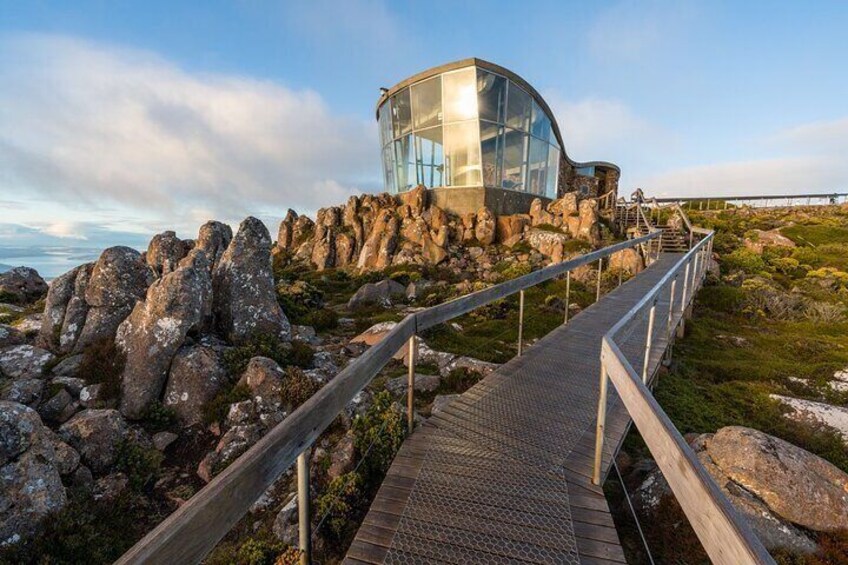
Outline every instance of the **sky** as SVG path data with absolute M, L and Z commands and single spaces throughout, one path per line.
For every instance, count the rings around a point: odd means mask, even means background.
M 664 1 L 473 1 L 385 2 L 378 0 L 116 2 L 98 1 L 53 2 L 0 0 L 0 247 L 51 245 L 97 248 L 120 243 L 142 246 L 153 233 L 172 228 L 182 237 L 194 237 L 200 224 L 212 218 L 236 224 L 248 214 L 262 218 L 273 230 L 288 208 L 307 213 L 345 201 L 350 194 L 382 190 L 374 108 L 380 90 L 426 68 L 473 56 L 508 67 L 536 87 L 551 106 L 562 129 L 567 152 L 575 161 L 608 160 L 622 167 L 621 193 L 641 186 L 648 194 L 669 196 L 845 191 L 848 187 L 848 2 Z

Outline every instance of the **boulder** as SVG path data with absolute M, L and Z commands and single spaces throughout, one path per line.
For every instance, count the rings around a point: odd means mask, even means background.
M 271 240 L 267 229 L 262 222 L 250 216 L 242 222 L 237 233 L 215 268 L 213 276 L 214 300 L 214 312 L 218 330 L 233 343 L 242 343 L 258 333 L 270 334 L 286 341 L 290 338 L 291 328 L 288 320 L 276 300 L 270 253 Z
M 198 238 L 195 245 L 195 249 L 199 249 L 205 253 L 209 261 L 210 269 L 214 269 L 232 240 L 232 230 L 230 226 L 217 221 L 208 221 L 200 228 Z
M 759 498 L 775 513 L 784 519 L 803 527 L 817 531 L 834 531 L 848 528 L 848 475 L 823 459 L 787 442 L 752 429 L 736 426 L 721 428 L 707 443 L 707 453 L 729 478 Z
M 57 463 L 56 444 L 50 431 L 43 424 L 35 411 L 17 403 L 0 401 L 0 545 L 16 542 L 34 533 L 42 519 L 54 512 L 61 510 L 67 502 L 66 492 L 62 483 Z
M 155 449 L 163 453 L 167 448 L 171 444 L 178 439 L 178 435 L 172 432 L 163 431 L 157 433 L 153 435 L 152 442 Z
M 381 322 L 374 325 L 355 337 L 351 339 L 350 343 L 361 343 L 368 346 L 372 346 L 378 343 L 396 326 L 396 322 L 386 321 L 388 322 Z
M 109 502 L 117 500 L 122 493 L 126 490 L 129 484 L 129 479 L 125 473 L 117 472 L 100 478 L 95 481 L 92 490 L 92 495 L 95 501 L 100 501 Z
M 74 294 L 75 283 L 78 272 L 82 267 L 78 267 L 58 277 L 50 283 L 42 318 L 42 324 L 37 341 L 38 346 L 54 351 L 59 350 L 59 339 L 68 304 Z M 2 336 L 0 336 L 0 344 L 2 344 Z
M 45 383 L 43 379 L 39 378 L 33 378 L 31 379 L 22 379 L 14 380 L 6 384 L 2 389 L 2 399 L 8 401 L 23 404 L 34 408 L 40 402 Z
M 636 274 L 640 272 L 644 269 L 644 263 L 642 257 L 636 249 L 632 248 L 628 248 L 611 254 L 609 261 L 609 267 L 613 270 L 623 270 L 631 274 Z
M 120 413 L 114 409 L 88 409 L 80 412 L 59 428 L 60 437 L 78 451 L 84 463 L 93 471 L 97 473 L 106 472 L 115 462 L 119 446 L 124 440 L 128 432 L 126 424 Z
M 355 461 L 355 447 L 353 434 L 349 431 L 336 443 L 330 451 L 330 464 L 327 470 L 327 477 L 330 481 L 343 475 L 353 469 Z
M 502 215 L 497 218 L 496 227 L 496 238 L 498 242 L 505 243 L 524 233 L 524 232 L 531 222 L 531 218 L 527 215 L 523 214 L 515 214 L 513 215 Z
M 550 258 L 552 262 L 557 263 L 563 261 L 564 249 L 564 245 L 571 238 L 563 233 L 538 229 L 531 229 L 526 236 L 526 240 L 532 248 L 537 250 L 543 255 Z
M 747 232 L 744 241 L 745 247 L 757 253 L 762 253 L 766 247 L 779 247 L 792 248 L 796 247 L 795 243 L 787 237 L 781 234 L 778 228 L 766 231 L 757 229 Z
M 597 198 L 589 198 L 581 201 L 579 205 L 579 226 L 577 230 L 576 237 L 590 242 L 594 246 L 600 245 L 600 230 Z
M 48 351 L 31 345 L 18 345 L 0 348 L 0 374 L 13 379 L 22 379 L 39 378 L 44 376 L 47 365 L 54 361 L 55 356 Z
M 190 249 L 190 242 L 184 242 L 178 238 L 174 231 L 167 231 L 156 235 L 150 241 L 145 257 L 147 263 L 155 272 L 160 277 L 168 274 L 176 269 L 178 264 L 186 255 Z
M 293 246 L 293 230 L 295 222 L 298 218 L 298 214 L 293 209 L 288 209 L 286 216 L 281 222 L 278 231 L 276 246 L 277 250 L 290 251 Z
M 43 297 L 48 291 L 48 285 L 35 269 L 21 266 L 11 269 L 0 274 L 0 296 L 2 301 L 11 301 L 23 304 L 33 302 Z
M 390 279 L 385 279 L 377 283 L 367 283 L 358 289 L 354 295 L 348 300 L 348 308 L 353 309 L 360 307 L 367 304 L 377 304 L 387 307 L 391 307 L 393 298 L 405 297 L 405 288 L 400 284 Z
M 431 392 L 436 390 L 439 386 L 442 378 L 438 375 L 426 375 L 416 373 L 414 376 L 414 390 L 420 392 Z M 408 386 L 408 376 L 403 376 L 390 379 L 386 382 L 386 389 L 392 394 L 397 396 L 406 393 Z
M 361 270 L 381 270 L 391 265 L 392 257 L 397 246 L 399 233 L 399 221 L 391 209 L 381 209 L 377 214 L 374 224 L 362 247 L 357 263 L 357 268 Z
M 229 464 L 245 452 L 263 436 L 263 426 L 256 424 L 233 426 L 220 439 L 214 451 L 207 454 L 198 466 L 197 475 L 207 483 Z
M 102 385 L 99 383 L 96 383 L 82 388 L 79 397 L 80 404 L 85 408 L 94 408 L 99 402 L 99 396 Z
M 531 203 L 529 213 L 532 225 L 535 226 L 543 224 L 554 224 L 554 216 L 544 208 L 542 200 L 539 198 L 535 198 Z
M 82 354 L 70 356 L 65 358 L 54 366 L 51 371 L 51 374 L 57 377 L 64 377 L 75 378 L 78 376 L 83 356 Z
M 419 185 L 411 190 L 398 194 L 397 198 L 401 203 L 403 205 L 409 206 L 411 213 L 414 217 L 420 217 L 426 208 L 427 202 L 427 190 L 423 185 Z
M 95 263 L 88 263 L 79 267 L 75 278 L 73 295 L 68 302 L 65 312 L 58 338 L 59 353 L 68 353 L 73 349 L 85 325 L 89 309 L 89 306 L 85 298 L 86 292 Z
M 224 366 L 220 348 L 199 344 L 184 346 L 177 351 L 171 363 L 164 395 L 163 404 L 175 411 L 182 424 L 186 426 L 201 423 L 203 419 L 203 408 L 221 389 L 228 380 L 227 372 Z
M 477 241 L 482 245 L 490 245 L 494 242 L 496 234 L 496 223 L 494 214 L 488 208 L 484 207 L 477 211 L 474 231 L 474 235 Z
M 24 334 L 15 327 L 4 324 L 0 324 L 0 348 L 17 345 L 24 343 L 25 338 Z
M 247 387 L 256 406 L 260 412 L 273 412 L 281 409 L 282 405 L 281 393 L 283 380 L 285 376 L 284 372 L 274 360 L 266 357 L 253 357 L 239 380 L 239 384 Z
M 144 297 L 148 286 L 152 280 L 152 274 L 142 259 L 141 254 L 132 248 L 118 246 L 106 249 L 98 259 L 93 268 L 85 290 L 85 300 L 89 307 L 85 322 L 73 351 L 79 353 L 87 346 L 100 340 L 113 337 L 119 325 L 130 313 L 137 302 Z
M 579 200 L 578 193 L 575 191 L 565 193 L 561 198 L 560 198 L 550 203 L 547 208 L 550 213 L 564 217 L 578 215 L 579 211 Z
M 465 356 L 461 356 L 453 359 L 445 365 L 441 372 L 444 377 L 452 371 L 456 369 L 466 369 L 477 372 L 485 377 L 501 366 L 495 363 L 487 362 L 470 357 Z
M 298 514 L 297 497 L 293 492 L 287 502 L 278 513 L 274 521 L 272 529 L 275 536 L 283 543 L 290 546 L 295 546 L 298 542 L 298 529 L 297 520 Z
M 49 398 L 39 407 L 38 411 L 43 420 L 55 423 L 61 423 L 66 421 L 73 415 L 77 408 L 70 393 L 62 386 L 51 398 Z
M 208 260 L 204 252 L 198 250 L 193 252 L 179 268 L 167 274 L 150 286 L 145 300 L 137 304 L 130 315 L 121 325 L 117 333 L 116 343 L 127 357 L 122 377 L 121 413 L 130 418 L 141 418 L 148 407 L 160 398 L 173 358 L 189 331 L 202 328 L 210 310 L 212 285 L 209 273 Z

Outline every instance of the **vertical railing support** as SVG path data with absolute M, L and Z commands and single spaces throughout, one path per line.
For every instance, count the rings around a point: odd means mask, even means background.
M 417 350 L 417 338 L 413 334 L 408 341 L 408 362 L 407 405 L 407 433 L 411 434 L 414 427 L 414 391 Z
M 689 275 L 691 263 L 691 258 L 686 264 L 684 272 L 683 283 L 683 287 L 681 295 L 680 315 L 681 315 L 680 323 L 678 327 L 678 337 L 682 337 L 684 332 L 684 327 L 686 315 L 687 300 L 687 296 L 689 292 Z
M 298 490 L 297 497 L 299 528 L 300 565 L 309 565 L 311 562 L 311 534 L 310 511 L 309 456 L 310 449 L 307 447 L 298 455 L 296 464 L 297 472 L 297 480 Z
M 601 293 L 601 282 L 603 262 L 603 257 L 598 262 L 598 273 L 596 291 L 596 303 L 600 299 Z
M 600 382 L 600 386 L 596 427 L 596 434 L 595 451 L 592 482 L 596 485 L 600 485 L 601 481 L 601 472 L 605 426 L 608 386 L 608 378 L 603 357 L 601 359 Z
M 518 356 L 522 356 L 523 344 L 523 330 L 524 312 L 525 296 L 525 292 L 522 288 L 519 293 L 519 316 L 518 339 L 517 349 L 518 351 Z
M 653 337 L 653 332 L 655 319 L 656 303 L 655 299 L 649 311 L 648 325 L 645 346 L 645 353 L 643 365 L 642 376 L 643 383 L 647 384 Z
M 566 290 L 565 303 L 564 324 L 568 323 L 569 316 L 570 296 L 571 276 L 570 271 L 567 271 L 566 276 Z
M 672 337 L 672 331 L 674 320 L 674 306 L 676 287 L 677 279 L 677 275 L 671 280 L 670 290 L 669 307 L 667 323 L 667 339 L 670 345 Z

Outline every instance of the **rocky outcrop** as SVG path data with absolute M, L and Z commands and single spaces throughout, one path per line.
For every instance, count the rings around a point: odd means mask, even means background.
M 163 404 L 175 411 L 182 424 L 187 426 L 201 423 L 203 419 L 203 409 L 207 402 L 211 401 L 227 382 L 228 376 L 223 364 L 221 347 L 214 345 L 199 344 L 184 346 L 178 350 L 171 363 L 163 400 Z
M 633 275 L 637 274 L 644 269 L 644 260 L 636 248 L 628 248 L 612 254 L 609 260 L 609 268 L 616 271 L 621 270 Z
M 59 338 L 69 302 L 74 295 L 75 282 L 78 272 L 82 267 L 77 267 L 53 280 L 50 284 L 45 303 L 45 307 L 42 317 L 42 324 L 37 341 L 40 346 L 52 350 L 59 350 Z
M 156 235 L 150 241 L 146 254 L 146 261 L 148 265 L 159 277 L 166 275 L 176 270 L 178 264 L 193 246 L 194 242 L 180 240 L 173 231 L 167 231 Z
M 126 424 L 120 413 L 114 409 L 88 409 L 78 413 L 59 428 L 59 435 L 70 445 L 78 451 L 83 462 L 93 471 L 97 473 L 106 473 L 115 462 L 119 447 L 127 435 L 128 431 Z
M 796 245 L 792 240 L 780 233 L 779 229 L 765 230 L 754 229 L 746 233 L 744 241 L 745 247 L 757 253 L 761 254 L 766 247 L 779 247 L 794 248 Z
M 49 351 L 29 345 L 10 346 L 0 349 L 0 374 L 13 379 L 26 379 L 43 377 L 48 364 L 56 358 Z
M 35 532 L 38 525 L 46 516 L 63 508 L 68 500 L 60 475 L 72 472 L 77 467 L 74 463 L 74 450 L 60 441 L 42 422 L 34 410 L 13 402 L 0 401 L 0 545 L 16 542 Z
M 125 366 L 122 377 L 121 413 L 130 418 L 140 418 L 149 407 L 161 397 L 173 357 L 191 330 L 200 330 L 208 320 L 211 312 L 212 287 L 207 256 L 202 250 L 192 252 L 177 269 L 169 272 L 150 286 L 144 300 L 137 303 L 129 317 L 121 324 L 117 332 L 116 343 L 126 356 Z
M 277 363 L 271 359 L 264 357 L 254 357 L 249 362 L 238 383 L 249 389 L 255 405 L 261 412 L 269 413 L 282 409 L 282 399 L 281 395 L 283 379 L 285 375 Z
M 232 230 L 230 226 L 216 221 L 210 221 L 201 226 L 195 248 L 204 252 L 209 260 L 210 270 L 215 268 L 232 240 Z
M 285 340 L 289 339 L 291 331 L 289 322 L 276 300 L 270 255 L 271 241 L 267 228 L 257 218 L 249 217 L 241 223 L 238 232 L 222 256 L 213 273 L 214 313 L 218 330 L 232 343 L 241 343 L 257 333 L 271 334 Z
M 88 263 L 79 267 L 75 278 L 73 295 L 68 302 L 58 339 L 58 349 L 60 353 L 68 353 L 74 348 L 85 325 L 89 310 L 89 305 L 85 297 L 88 286 L 94 267 L 94 263 Z
M 128 247 L 113 247 L 105 250 L 95 264 L 85 290 L 85 300 L 88 306 L 88 311 L 83 328 L 74 346 L 74 352 L 80 352 L 87 346 L 100 340 L 114 337 L 119 325 L 129 315 L 136 303 L 143 298 L 152 279 L 152 274 L 144 262 L 140 253 Z
M 15 302 L 23 304 L 33 302 L 44 296 L 48 291 L 48 285 L 38 273 L 36 270 L 28 267 L 16 267 L 0 274 L 0 302 Z
M 405 287 L 390 279 L 385 279 L 376 283 L 367 283 L 358 289 L 354 295 L 348 300 L 348 308 L 355 309 L 368 304 L 377 304 L 387 307 L 391 307 L 393 299 L 405 297 L 406 291 Z

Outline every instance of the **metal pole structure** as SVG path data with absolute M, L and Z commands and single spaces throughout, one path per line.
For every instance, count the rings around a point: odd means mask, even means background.
M 603 259 L 601 258 L 598 262 L 598 272 L 596 292 L 596 303 L 600 299 L 601 293 L 601 287 L 602 265 Z
M 622 265 L 619 265 L 618 274 L 618 286 L 620 287 L 623 281 L 623 273 L 624 269 L 623 269 Z
M 596 434 L 595 451 L 592 483 L 599 486 L 601 482 L 601 470 L 603 449 L 607 399 L 608 379 L 603 357 L 601 359 L 600 382 L 600 388 L 598 404 L 598 410 L 596 426 Z
M 657 245 L 657 253 L 656 260 L 660 260 L 659 259 L 662 249 L 663 233 L 665 233 L 661 230 L 658 238 Z
M 676 275 L 672 280 L 670 285 L 669 306 L 666 331 L 666 353 L 665 362 L 670 364 L 672 352 L 674 313 L 674 306 L 677 277 Z
M 683 312 L 685 311 L 688 291 L 689 287 L 689 278 L 690 268 L 691 262 L 691 258 L 686 264 L 684 274 L 684 283 L 682 291 L 681 300 L 681 316 L 683 316 Z
M 414 391 L 417 350 L 417 337 L 414 335 L 408 339 L 408 381 L 407 385 L 408 389 L 407 394 L 407 433 L 411 434 L 414 428 Z
M 309 446 L 298 455 L 296 464 L 297 470 L 298 497 L 297 502 L 298 507 L 300 563 L 302 565 L 310 565 L 312 550 L 311 545 L 310 502 L 309 467 Z
M 524 304 L 525 294 L 523 288 L 519 294 L 519 316 L 518 339 L 518 356 L 522 356 L 523 327 L 524 311 Z
M 564 324 L 568 323 L 569 314 L 570 298 L 571 274 L 570 276 L 571 271 L 567 271 L 566 276 L 566 290 L 565 305 Z
M 642 377 L 643 383 L 647 384 L 649 364 L 650 364 L 650 359 L 656 308 L 656 300 L 653 301 L 649 314 L 648 324 L 645 348 L 645 355 L 643 365 Z

